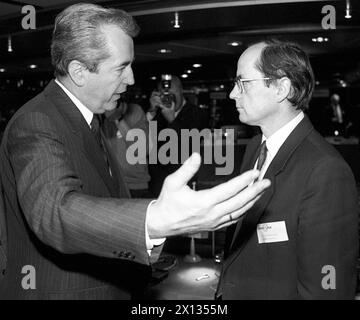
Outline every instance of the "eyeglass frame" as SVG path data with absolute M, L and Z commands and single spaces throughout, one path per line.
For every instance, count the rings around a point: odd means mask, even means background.
M 237 85 L 238 89 L 239 89 L 241 94 L 243 94 L 245 91 L 245 87 L 243 83 L 244 82 L 258 81 L 263 80 L 270 80 L 272 79 L 268 77 L 258 78 L 249 78 L 241 79 L 240 76 L 237 76 L 234 80 L 234 85 Z M 240 86 L 239 84 L 240 82 Z

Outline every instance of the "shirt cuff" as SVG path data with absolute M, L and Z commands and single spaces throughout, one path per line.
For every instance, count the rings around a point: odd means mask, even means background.
M 151 250 L 152 250 L 154 246 L 158 246 L 163 244 L 165 242 L 166 238 L 152 239 L 151 240 L 148 233 L 147 222 L 147 214 L 149 209 L 152 204 L 156 202 L 156 200 L 154 200 L 150 202 L 147 208 L 147 210 L 145 222 L 145 234 L 147 253 L 148 251 L 149 257 L 151 254 Z

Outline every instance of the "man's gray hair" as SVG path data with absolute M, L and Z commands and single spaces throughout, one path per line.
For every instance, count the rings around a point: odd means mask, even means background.
M 120 9 L 106 8 L 93 4 L 79 3 L 68 7 L 58 14 L 55 20 L 55 24 L 52 38 L 51 51 L 52 64 L 55 70 L 55 76 L 64 76 L 68 74 L 68 66 L 71 61 L 76 60 L 84 64 L 90 72 L 97 72 L 98 64 L 109 57 L 109 53 L 105 36 L 101 29 L 102 26 L 111 25 L 117 26 L 126 34 L 131 37 L 135 37 L 139 32 L 140 28 L 130 14 Z

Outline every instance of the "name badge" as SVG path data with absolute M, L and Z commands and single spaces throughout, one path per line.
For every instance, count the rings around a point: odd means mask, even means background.
M 257 227 L 257 232 L 258 240 L 259 244 L 264 243 L 270 243 L 288 241 L 288 235 L 287 233 L 285 221 L 279 221 L 277 222 L 273 222 L 258 224 Z

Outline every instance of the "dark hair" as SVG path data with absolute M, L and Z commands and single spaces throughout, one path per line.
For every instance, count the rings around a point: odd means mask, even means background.
M 304 110 L 307 108 L 313 92 L 315 83 L 313 71 L 307 54 L 296 44 L 272 39 L 270 40 L 262 41 L 267 45 L 263 49 L 256 65 L 256 68 L 266 77 L 272 78 L 265 83 L 268 85 L 275 80 L 284 77 L 290 78 L 291 84 L 291 91 L 288 100 L 296 109 Z
M 120 9 L 104 8 L 98 5 L 92 4 L 79 3 L 68 7 L 56 16 L 52 39 L 51 50 L 52 63 L 55 70 L 55 76 L 65 76 L 68 72 L 68 66 L 71 61 L 77 60 L 84 64 L 90 72 L 96 72 L 100 62 L 109 57 L 106 39 L 101 29 L 101 26 L 108 25 L 113 25 L 118 27 L 131 37 L 135 37 L 138 33 L 140 29 L 131 15 Z

